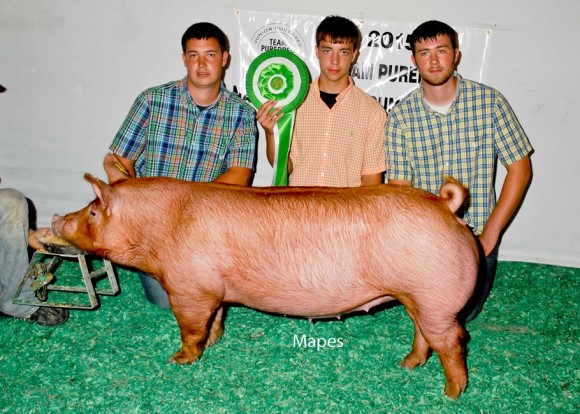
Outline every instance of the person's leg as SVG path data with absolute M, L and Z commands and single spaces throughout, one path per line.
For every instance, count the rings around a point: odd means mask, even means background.
M 28 206 L 27 201 L 23 194 L 13 189 L 0 189 L 0 312 L 14 317 L 27 318 L 39 308 L 32 306 L 13 304 L 14 297 L 27 270 L 29 262 L 27 246 L 28 246 Z M 27 285 L 23 290 L 21 295 L 22 299 L 33 299 L 34 294 Z
M 463 312 L 466 315 L 465 322 L 469 322 L 475 319 L 482 310 L 490 294 L 495 278 L 497 266 L 498 254 L 499 246 L 495 246 L 497 247 L 481 262 L 478 281 L 476 288 L 472 297 L 466 306 Z
M 68 320 L 68 310 L 64 309 L 14 304 L 13 300 L 28 268 L 29 263 L 28 250 L 28 232 L 29 228 L 28 215 L 28 204 L 24 195 L 16 190 L 12 189 L 0 189 L 0 313 L 6 316 L 28 319 L 32 322 L 44 325 L 56 325 Z M 25 284 L 19 298 L 26 299 L 34 299 L 34 292 Z
M 156 279 L 144 273 L 139 273 L 140 280 L 145 292 L 147 298 L 150 302 L 164 308 L 170 309 L 170 305 L 167 293 Z

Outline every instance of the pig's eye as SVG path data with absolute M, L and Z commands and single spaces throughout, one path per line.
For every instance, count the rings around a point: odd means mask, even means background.
M 90 216 L 95 217 L 96 215 L 95 211 L 91 210 L 89 210 L 89 212 Z

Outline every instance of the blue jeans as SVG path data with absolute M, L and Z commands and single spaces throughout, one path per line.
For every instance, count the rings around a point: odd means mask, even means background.
M 28 203 L 24 195 L 15 189 L 3 188 L 0 192 L 0 312 L 18 318 L 26 318 L 36 311 L 39 307 L 26 305 L 14 304 L 13 300 L 18 290 L 20 284 L 25 275 L 29 265 L 28 246 L 28 232 L 29 228 Z M 21 299 L 30 300 L 34 299 L 34 293 L 29 286 L 25 286 L 20 294 Z
M 145 292 L 147 298 L 150 302 L 164 308 L 170 309 L 170 305 L 167 293 L 156 279 L 144 273 L 139 273 L 140 280 Z
M 469 322 L 475 319 L 482 310 L 484 305 L 488 298 L 494 283 L 497 267 L 499 244 L 485 259 L 481 261 L 476 287 L 472 296 L 462 312 L 462 315 L 465 315 L 464 322 Z

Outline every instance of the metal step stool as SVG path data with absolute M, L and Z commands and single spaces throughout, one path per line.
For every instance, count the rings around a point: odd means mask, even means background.
M 116 295 L 119 291 L 119 285 L 111 262 L 103 258 L 92 256 L 91 264 L 103 262 L 101 267 L 90 272 L 87 263 L 87 253 L 72 246 L 44 244 L 44 249 L 35 251 L 15 297 L 12 302 L 16 304 L 82 309 L 93 309 L 99 305 L 98 295 Z M 58 284 L 60 278 L 57 274 L 59 266 L 64 262 L 78 262 L 83 284 L 74 286 Z M 50 291 L 68 292 L 72 294 L 73 301 L 48 301 Z M 31 290 L 35 292 L 34 298 L 30 299 L 21 297 L 24 286 L 29 286 Z M 96 288 L 98 278 L 103 279 L 98 281 L 100 285 L 104 281 L 103 275 L 107 275 L 109 288 Z M 81 294 L 87 294 L 88 300 L 78 300 Z M 65 278 L 70 279 L 72 275 Z

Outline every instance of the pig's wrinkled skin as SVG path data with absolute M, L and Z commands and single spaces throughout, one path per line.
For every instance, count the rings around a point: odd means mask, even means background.
M 414 342 L 410 353 L 400 364 L 408 368 L 424 365 L 433 349 L 442 363 L 446 378 L 445 394 L 455 399 L 467 386 L 466 347 L 467 333 L 456 317 L 472 294 L 476 282 L 479 254 L 473 234 L 454 213 L 465 199 L 465 189 L 453 181 L 442 187 L 442 198 L 410 187 L 384 185 L 344 189 L 322 188 L 250 188 L 207 183 L 193 183 L 167 178 L 125 179 L 109 185 L 85 173 L 98 198 L 80 211 L 61 217 L 55 214 L 52 224 L 54 233 L 87 252 L 97 254 L 119 264 L 132 267 L 156 277 L 168 293 L 171 307 L 181 331 L 182 347 L 172 358 L 177 363 L 192 363 L 200 357 L 205 348 L 219 341 L 223 330 L 222 317 L 224 304 L 233 303 L 268 312 L 311 318 L 330 317 L 368 308 L 396 298 L 404 305 L 415 326 Z

